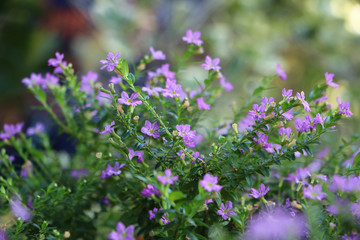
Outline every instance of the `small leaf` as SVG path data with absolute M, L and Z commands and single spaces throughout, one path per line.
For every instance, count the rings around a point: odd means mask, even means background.
M 309 156 L 313 157 L 313 154 L 311 150 L 308 146 L 304 146 L 304 149 Z
M 355 157 L 353 163 L 352 168 L 355 169 L 359 169 L 360 167 L 360 153 L 358 153 Z
M 173 191 L 175 192 L 171 192 L 169 195 L 169 200 L 173 202 L 175 201 L 186 197 L 186 195 L 180 191 Z

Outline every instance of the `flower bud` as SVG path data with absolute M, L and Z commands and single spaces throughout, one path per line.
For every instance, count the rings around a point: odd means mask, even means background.
M 175 129 L 172 133 L 172 134 L 174 137 L 178 136 L 179 132 L 176 130 Z
M 112 83 L 111 83 L 108 85 L 110 90 L 112 94 L 116 94 L 116 92 L 114 88 L 114 84 Z
M 264 120 L 268 120 L 273 118 L 274 117 L 274 113 L 271 113 L 271 114 L 265 117 Z
M 124 112 L 123 108 L 122 110 L 122 105 L 119 104 L 117 107 L 117 109 L 120 113 L 121 114 L 125 113 Z
M 145 69 L 146 67 L 147 66 L 143 63 L 140 63 L 137 68 L 137 69 L 141 71 Z
M 293 139 L 288 145 L 288 147 L 291 147 L 295 145 L 296 143 L 296 139 Z
M 97 152 L 96 154 L 96 158 L 100 159 L 102 156 L 102 152 Z
M 273 126 L 273 128 L 280 128 L 284 126 L 284 124 L 281 120 L 278 124 Z
M 69 238 L 70 236 L 70 232 L 69 231 L 65 231 L 64 236 L 64 238 Z
M 185 100 L 184 104 L 182 106 L 183 109 L 187 108 L 190 104 L 188 100 Z
M 188 112 L 192 112 L 193 110 L 193 108 L 192 107 L 188 107 L 187 110 Z
M 250 212 L 253 210 L 253 206 L 249 204 L 246 206 L 246 210 Z
M 133 120 L 136 122 L 138 122 L 139 118 L 139 116 L 137 115 L 133 117 Z
M 337 225 L 332 222 L 330 222 L 329 225 L 331 229 L 334 229 L 336 226 Z
M 233 122 L 232 127 L 236 135 L 238 135 L 238 127 L 237 123 L 234 123 Z

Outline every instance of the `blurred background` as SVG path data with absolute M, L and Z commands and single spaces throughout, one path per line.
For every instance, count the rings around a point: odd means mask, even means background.
M 202 32 L 205 54 L 196 59 L 200 62 L 208 55 L 221 58 L 222 73 L 235 86 L 235 90 L 218 100 L 214 116 L 230 116 L 231 110 L 227 106 L 235 100 L 240 107 L 264 75 L 276 74 L 275 66 L 279 62 L 288 75 L 288 81 L 275 80 L 275 87 L 266 91 L 264 95 L 279 97 L 282 88 L 292 88 L 296 91 L 304 90 L 307 94 L 314 84 L 325 82 L 324 72 L 335 73 L 334 81 L 340 84 L 339 89 L 331 89 L 329 93 L 330 102 L 336 105 L 336 96 L 342 96 L 343 101 L 351 101 L 351 109 L 356 116 L 347 122 L 353 127 L 342 130 L 352 134 L 359 131 L 358 117 L 360 112 L 360 0 L 230 0 L 224 1 L 212 0 L 49 0 L 1 0 L 0 5 L 0 124 L 27 121 L 32 118 L 30 105 L 37 104 L 21 82 L 22 78 L 29 76 L 31 72 L 44 72 L 51 71 L 46 62 L 57 51 L 65 53 L 65 60 L 72 62 L 80 75 L 90 70 L 96 71 L 100 68 L 99 60 L 105 58 L 108 51 L 119 52 L 130 62 L 138 62 L 145 54 L 149 54 L 149 46 L 165 52 L 168 61 L 176 68 L 174 61 L 187 47 L 181 40 L 187 29 L 198 30 Z M 180 74 L 179 79 L 184 87 L 195 87 L 194 75 L 199 80 L 207 73 L 198 66 L 189 67 L 187 73 Z M 102 70 L 100 77 L 104 83 L 108 83 L 110 76 Z

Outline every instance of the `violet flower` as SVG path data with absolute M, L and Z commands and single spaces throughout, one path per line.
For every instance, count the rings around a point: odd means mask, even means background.
M 118 222 L 116 227 L 116 231 L 111 232 L 108 236 L 108 239 L 113 240 L 133 240 L 134 238 L 134 229 L 135 229 L 133 225 L 129 225 L 126 229 L 125 225 L 122 222 Z
M 338 88 L 339 85 L 333 82 L 333 79 L 334 75 L 335 74 L 326 72 L 325 74 L 326 84 L 329 86 L 336 88 Z
M 211 105 L 204 102 L 204 98 L 202 97 L 197 99 L 196 99 L 199 109 L 208 110 L 212 109 L 211 108 Z
M 149 122 L 151 121 L 146 120 L 145 123 L 145 125 L 141 128 L 141 132 L 146 135 L 151 136 L 156 139 L 163 133 L 157 131 L 160 127 L 156 120 L 154 123 Z
M 354 114 L 350 111 L 349 107 L 350 109 L 350 102 L 342 102 L 340 98 L 338 98 L 337 101 L 339 105 L 339 114 L 341 115 L 343 114 L 349 117 L 350 117 Z
M 105 128 L 105 130 L 99 133 L 102 134 L 107 134 L 112 132 L 115 126 L 115 121 L 112 121 L 110 125 L 106 125 Z
M 205 61 L 206 62 L 201 65 L 201 66 L 205 68 L 205 70 L 211 70 L 218 71 L 222 68 L 219 66 L 220 60 L 219 58 L 212 59 L 211 57 L 207 56 L 206 55 Z
M 245 239 L 247 240 L 258 239 L 268 239 L 266 240 L 275 239 L 279 240 L 292 239 L 300 239 L 301 237 L 306 235 L 306 224 L 305 219 L 300 216 L 293 216 L 287 211 L 281 208 L 277 208 L 270 212 L 262 211 L 251 220 L 247 228 Z
M 134 159 L 132 158 L 136 156 L 138 157 L 136 161 L 139 163 L 143 161 L 143 159 L 144 151 L 134 151 L 134 150 L 129 148 L 129 152 L 128 156 L 130 160 Z
M 190 127 L 192 127 L 188 124 L 184 125 L 176 125 L 176 128 L 178 132 L 178 136 L 184 137 L 186 135 L 190 132 Z
M 265 106 L 263 105 L 254 104 L 253 106 L 253 110 L 249 110 L 248 114 L 253 117 L 254 120 L 261 119 L 265 117 Z
M 258 198 L 260 198 L 266 195 L 269 190 L 269 187 L 266 188 L 264 184 L 261 184 L 259 188 L 259 190 L 257 190 L 253 188 L 251 188 L 251 194 L 248 194 L 248 195 L 257 199 Z
M 204 176 L 203 180 L 200 181 L 200 186 L 201 186 L 207 191 L 211 193 L 213 191 L 217 192 L 221 190 L 223 186 L 217 185 L 218 181 L 218 177 L 216 176 L 211 176 L 210 174 L 206 173 Z
M 163 92 L 163 89 L 159 87 L 152 87 L 148 86 L 150 87 L 144 87 L 143 86 L 142 91 L 147 93 L 150 96 L 159 96 L 159 93 Z
M 139 94 L 136 92 L 137 93 L 132 93 L 130 97 L 129 96 L 124 90 L 121 94 L 121 98 L 117 100 L 120 104 L 124 104 L 130 106 L 130 105 L 135 106 L 142 104 L 142 101 L 140 100 L 135 100 L 138 98 Z
M 313 187 L 312 185 L 308 185 L 308 187 L 304 187 L 303 190 L 303 194 L 305 198 L 316 199 L 320 201 L 328 196 L 327 195 L 327 194 L 323 192 L 322 191 L 322 186 L 319 184 L 318 184 Z
M 58 52 L 55 53 L 56 58 L 50 58 L 48 61 L 48 66 L 52 66 L 55 67 L 54 72 L 54 73 L 59 74 L 60 74 L 64 71 L 63 70 L 61 67 L 62 64 L 65 68 L 67 65 L 67 64 L 64 60 L 63 62 L 64 54 L 61 54 Z
M 229 215 L 237 215 L 237 213 L 231 210 L 232 208 L 232 203 L 233 202 L 230 201 L 226 202 L 225 207 L 223 202 L 222 204 L 221 202 L 221 205 L 220 210 L 217 211 L 218 215 L 222 216 L 223 219 L 226 220 L 228 219 Z
M 41 75 L 42 74 L 39 74 L 31 73 L 30 78 L 24 78 L 22 79 L 22 83 L 27 87 L 32 88 L 36 85 L 42 85 L 43 83 L 43 79 Z
M 27 135 L 30 136 L 37 134 L 39 134 L 45 131 L 45 126 L 41 123 L 37 122 L 39 123 L 36 123 L 34 127 L 29 127 L 26 132 Z
M 31 220 L 32 219 L 32 215 L 29 209 L 16 197 L 12 197 L 12 198 L 10 201 L 10 208 L 15 217 L 19 218 L 25 222 L 27 222 Z
M 120 169 L 125 166 L 125 164 L 121 164 L 120 166 L 119 162 L 116 162 L 113 168 L 109 163 L 107 166 L 106 170 L 103 170 L 101 176 L 102 179 L 108 178 L 114 175 L 116 176 L 120 174 L 121 174 L 122 171 Z
M 201 32 L 197 31 L 193 32 L 193 31 L 189 29 L 186 31 L 186 35 L 182 37 L 182 40 L 188 43 L 189 44 L 201 45 L 203 42 L 204 41 L 200 40 L 201 34 Z
M 146 197 L 153 195 L 153 194 L 157 196 L 161 196 L 161 194 L 157 188 L 149 184 L 148 183 L 147 187 L 142 190 L 141 194 Z
M 165 60 L 166 58 L 166 56 L 162 51 L 158 50 L 160 51 L 155 51 L 153 47 L 151 47 L 149 48 L 153 58 L 156 60 Z
M 15 124 L 4 124 L 4 128 L 3 126 L 4 132 L 0 133 L 0 139 L 4 139 L 9 138 L 13 136 L 14 136 L 20 132 L 21 132 L 22 128 L 24 124 L 22 123 L 19 123 Z
M 100 62 L 103 66 L 100 68 L 101 70 L 105 68 L 107 68 L 108 73 L 109 72 L 113 71 L 115 67 L 119 64 L 120 52 L 117 52 L 115 55 L 111 52 L 109 52 L 107 57 L 106 60 L 100 60 Z
M 225 77 L 221 77 L 219 80 L 220 84 L 224 89 L 226 91 L 232 91 L 234 88 L 232 84 L 230 83 L 232 82 L 227 82 Z
M 286 76 L 285 70 L 284 72 L 281 68 L 281 65 L 279 64 L 276 65 L 276 70 L 278 75 L 282 80 L 286 80 L 287 78 L 287 74 Z
M 278 132 L 280 134 L 278 135 L 285 136 L 283 135 L 287 136 L 284 138 L 288 140 L 290 137 L 292 131 L 291 128 L 287 128 L 281 127 L 283 128 L 280 128 Z
M 80 90 L 87 93 L 88 94 L 90 94 L 94 92 L 93 85 L 97 80 L 98 78 L 98 74 L 91 71 L 90 70 L 87 74 L 81 77 L 82 80 L 80 84 Z
M 166 82 L 166 88 L 162 90 L 163 96 L 167 98 L 169 97 L 173 98 L 175 97 L 179 97 L 181 96 L 183 92 L 182 87 L 179 83 L 178 85 L 175 79 L 173 80 L 167 79 Z
M 163 184 L 163 185 L 172 184 L 176 181 L 178 180 L 178 176 L 172 176 L 172 173 L 170 169 L 166 169 L 164 172 L 165 175 L 164 176 L 159 174 L 157 176 L 157 180 Z
M 83 177 L 87 175 L 88 173 L 89 172 L 85 169 L 73 169 L 70 174 L 70 176 L 76 179 L 80 178 L 78 177 Z
M 285 100 L 286 98 L 288 102 L 290 99 L 291 99 L 293 91 L 292 89 L 286 90 L 285 87 L 282 91 L 282 95 Z
M 161 209 L 154 208 L 153 210 L 149 210 L 149 220 L 155 219 L 156 215 L 154 214 L 160 210 L 162 209 L 160 208 Z
M 308 103 L 305 99 L 305 95 L 303 91 L 302 90 L 300 95 L 300 93 L 296 93 L 296 95 L 299 101 L 303 104 L 305 111 L 310 112 L 311 112 L 311 110 Z
M 112 76 L 110 80 L 109 81 L 109 82 L 114 84 L 118 84 L 122 82 L 122 78 L 118 75 L 119 76 Z

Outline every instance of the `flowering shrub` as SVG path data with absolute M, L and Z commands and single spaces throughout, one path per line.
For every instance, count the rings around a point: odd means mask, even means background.
M 224 239 L 358 239 L 360 213 L 359 188 L 360 155 L 351 149 L 358 136 L 353 137 L 338 148 L 318 148 L 323 135 L 335 131 L 339 122 L 352 115 L 349 103 L 338 100 L 339 107 L 327 104 L 326 90 L 330 87 L 339 87 L 333 80 L 334 74 L 325 73 L 325 78 L 306 95 L 303 91 L 296 92 L 291 89 L 282 89 L 282 100 L 271 97 L 260 97 L 271 80 L 276 78 L 287 79 L 285 71 L 277 64 L 277 75 L 265 77 L 245 106 L 235 110 L 233 120 L 213 127 L 201 133 L 201 122 L 224 90 L 229 92 L 234 88 L 221 73 L 220 59 L 206 56 L 202 64 L 196 63 L 207 71 L 208 77 L 199 83 L 198 89 L 185 90 L 176 79 L 181 70 L 191 63 L 192 56 L 203 53 L 201 33 L 188 30 L 183 38 L 188 47 L 179 63 L 180 69 L 174 69 L 165 63 L 155 70 L 149 69 L 149 64 L 155 60 L 164 61 L 165 53 L 150 47 L 151 56 L 146 55 L 132 71 L 119 52 L 109 53 L 101 68 L 113 74 L 109 86 L 103 87 L 97 82 L 98 73 L 90 72 L 80 78 L 76 75 L 71 63 L 66 62 L 63 53 L 48 61 L 54 72 L 43 75 L 33 73 L 22 82 L 34 95 L 58 127 L 60 133 L 64 133 L 74 142 L 75 150 L 66 161 L 62 153 L 54 149 L 46 128 L 41 122 L 25 130 L 23 123 L 5 125 L 1 133 L 0 194 L 0 235 L 1 239 L 96 239 Z M 145 85 L 141 87 L 137 80 L 145 78 Z

